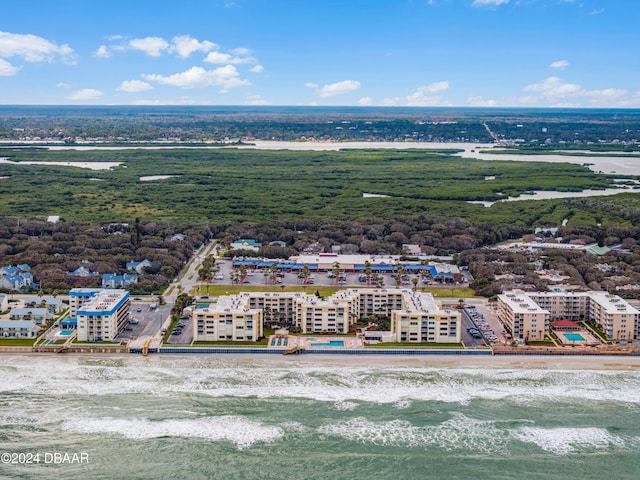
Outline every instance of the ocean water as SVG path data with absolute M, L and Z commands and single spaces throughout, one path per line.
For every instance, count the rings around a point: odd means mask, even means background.
M 2 356 L 0 364 L 0 478 L 165 479 L 595 479 L 640 479 L 640 372 L 636 370 L 557 370 L 512 368 L 403 366 L 377 364 L 374 359 L 351 366 L 349 357 L 341 365 L 323 357 L 316 361 L 252 357 L 246 360 L 221 356 L 131 356 L 109 357 L 63 356 Z M 68 454 L 68 461 L 55 462 L 54 453 Z M 26 454 L 41 456 L 28 464 Z M 74 454 L 87 461 L 72 464 Z

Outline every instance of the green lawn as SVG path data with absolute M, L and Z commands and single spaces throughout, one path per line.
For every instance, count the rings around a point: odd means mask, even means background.
M 460 349 L 464 348 L 463 343 L 440 343 L 432 342 L 412 343 L 406 342 L 402 343 L 398 342 L 390 342 L 386 343 L 380 343 L 372 345 L 367 345 L 366 348 L 406 348 L 410 349 L 417 348 L 435 349 L 439 348 L 444 349 Z
M 313 295 L 317 290 L 323 298 L 329 296 L 341 290 L 348 289 L 344 286 L 321 286 L 311 285 L 306 287 L 302 286 L 252 285 L 225 285 L 212 284 L 208 285 L 200 285 L 196 286 L 192 294 L 196 296 L 216 296 L 233 295 L 244 292 L 305 292 Z M 474 291 L 468 287 L 452 287 L 444 286 L 442 287 L 434 286 L 417 289 L 423 292 L 432 293 L 434 297 L 459 298 L 476 298 Z M 351 288 L 372 288 L 356 286 Z M 386 286 L 386 288 L 396 288 L 392 286 Z
M 209 341 L 211 342 L 203 341 L 193 342 L 193 346 L 224 346 L 233 347 L 237 346 L 246 347 L 266 348 L 267 346 L 268 338 L 266 338 L 256 342 L 248 341 Z
M 1 339 L 0 342 L 0 346 L 33 346 L 34 343 L 36 339 L 35 338 L 33 339 Z
M 211 284 L 209 285 L 200 285 L 196 286 L 193 295 L 200 296 L 204 295 L 213 296 L 233 295 L 244 292 L 305 292 L 313 295 L 317 290 L 323 296 L 330 296 L 345 287 L 331 286 L 288 286 L 266 285 L 262 286 L 254 285 L 223 285 Z

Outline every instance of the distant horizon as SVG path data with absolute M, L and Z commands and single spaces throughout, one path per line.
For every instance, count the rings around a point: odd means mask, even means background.
M 640 111 L 640 107 L 606 107 L 574 106 L 570 107 L 558 106 L 427 106 L 398 106 L 370 105 L 366 106 L 358 105 L 289 105 L 285 104 L 259 105 L 234 104 L 200 105 L 169 104 L 139 105 L 119 104 L 0 104 L 0 108 L 75 108 L 79 109 L 100 108 L 158 109 L 167 107 L 189 109 L 237 108 L 247 110 L 265 110 L 283 108 L 328 110 L 332 109 L 341 110 L 380 110 L 433 111 L 462 110 L 496 112 L 508 110 L 533 111 Z

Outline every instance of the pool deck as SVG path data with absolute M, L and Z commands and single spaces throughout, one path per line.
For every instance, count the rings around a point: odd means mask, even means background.
M 282 350 L 296 348 L 306 349 L 317 348 L 336 350 L 345 349 L 358 349 L 365 348 L 362 339 L 354 337 L 337 337 L 320 335 L 311 337 L 292 335 L 270 335 L 267 345 L 269 349 L 277 349 Z M 342 342 L 342 345 L 325 346 L 323 345 L 332 342 Z

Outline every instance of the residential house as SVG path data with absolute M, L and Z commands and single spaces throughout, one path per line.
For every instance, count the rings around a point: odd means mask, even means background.
M 84 266 L 80 266 L 75 270 L 71 272 L 67 272 L 67 274 L 71 276 L 82 277 L 92 277 L 100 275 L 96 272 L 92 272 L 89 267 Z
M 134 271 L 139 274 L 144 274 L 145 272 L 145 268 L 150 267 L 152 266 L 152 262 L 147 259 L 145 259 L 139 262 L 127 262 L 126 267 L 126 269 L 130 271 Z
M 33 321 L 37 324 L 43 324 L 47 322 L 47 320 L 53 317 L 49 312 L 47 308 L 13 308 L 10 313 L 10 320 L 26 320 Z
M 137 274 L 128 274 L 126 273 L 122 275 L 110 274 L 104 274 L 102 280 L 102 288 L 110 288 L 114 289 L 121 288 L 125 289 L 138 282 L 138 278 Z
M 33 320 L 0 320 L 0 338 L 36 338 L 42 327 L 37 326 Z
M 13 290 L 22 291 L 29 287 L 33 284 L 33 277 L 30 271 L 30 266 L 25 264 L 15 266 L 6 266 L 0 267 L 0 289 Z
M 247 250 L 258 251 L 262 247 L 262 243 L 260 243 L 252 239 L 239 239 L 230 244 L 230 249 L 235 250 Z

